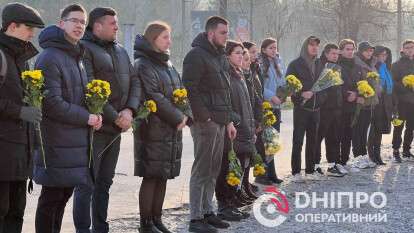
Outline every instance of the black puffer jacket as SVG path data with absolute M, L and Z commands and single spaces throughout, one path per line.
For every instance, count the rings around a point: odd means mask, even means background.
M 350 59 L 340 56 L 338 62 L 342 69 L 341 70 L 341 76 L 344 82 L 342 86 L 343 106 L 343 112 L 350 113 L 355 112 L 356 102 L 348 102 L 349 91 L 356 92 L 357 92 L 357 82 L 362 80 L 363 79 L 362 72 L 362 68 L 358 65 L 355 63 L 355 59 L 354 58 Z
M 183 64 L 183 80 L 185 85 L 189 92 L 189 98 L 195 121 L 205 122 L 210 118 L 218 124 L 225 125 L 232 121 L 237 124 L 238 119 L 232 116 L 230 90 L 230 84 L 228 71 L 229 65 L 222 48 L 217 49 L 208 41 L 206 33 L 200 33 L 194 40 L 192 44 L 193 49 L 186 55 Z
M 301 56 L 291 62 L 288 67 L 286 72 L 286 76 L 293 75 L 297 77 L 302 83 L 303 87 L 301 91 L 295 94 L 291 97 L 295 107 L 305 108 L 305 109 L 313 111 L 319 109 L 326 99 L 326 92 L 324 91 L 316 93 L 302 106 L 303 99 L 302 92 L 309 91 L 317 80 L 323 68 L 322 64 L 319 58 L 314 61 L 314 73 L 310 68 L 305 59 L 305 57 L 309 57 L 307 50 L 308 45 L 310 41 L 309 38 L 304 41 L 301 51 Z
M 340 86 L 334 86 L 329 88 L 325 90 L 326 95 L 326 99 L 325 103 L 321 106 L 321 109 L 325 111 L 335 110 L 339 110 L 342 108 L 343 102 L 342 89 L 342 85 L 338 85 Z M 325 67 L 328 62 L 326 57 L 323 53 L 320 58 L 323 67 Z
M 393 90 L 398 98 L 398 109 L 410 107 L 408 108 L 414 108 L 414 92 L 403 85 L 402 80 L 405 76 L 412 74 L 414 74 L 414 59 L 410 59 L 406 56 L 402 56 L 398 61 L 393 64 L 392 65 L 391 71 L 394 82 L 394 90 Z
M 1 62 L 7 64 L 7 72 L 4 78 L 4 83 L 0 87 L 0 146 L 1 150 L 0 157 L 0 181 L 25 180 L 31 172 L 31 155 L 28 148 L 32 148 L 33 136 L 33 132 L 27 123 L 22 121 L 19 117 L 21 107 L 25 105 L 23 102 L 23 89 L 21 81 L 21 72 L 29 68 L 27 61 L 38 53 L 35 47 L 31 44 L 6 35 L 4 32 L 0 32 L 0 48 L 4 53 L 6 60 Z
M 144 98 L 154 100 L 157 104 L 157 113 L 151 113 L 147 121 L 142 121 L 138 131 L 134 134 L 135 160 L 135 175 L 143 177 L 154 177 L 158 178 L 171 179 L 179 175 L 181 166 L 182 146 L 182 132 L 176 129 L 177 125 L 182 122 L 184 115 L 188 116 L 191 122 L 192 114 L 189 109 L 183 113 L 180 109 L 176 107 L 172 101 L 172 95 L 174 90 L 183 87 L 179 74 L 172 65 L 167 54 L 155 52 L 148 41 L 138 34 L 136 39 L 134 48 L 135 52 L 134 58 L 136 59 L 134 66 L 143 86 Z
M 246 71 L 243 71 L 244 78 L 246 83 L 250 98 L 250 102 L 253 109 L 256 127 L 258 127 L 261 123 L 263 117 L 262 110 L 263 97 L 262 94 L 262 86 L 259 78 L 256 72 L 253 72 L 250 70 Z
M 239 72 L 238 72 L 232 67 L 230 71 L 231 98 L 232 102 L 232 106 L 234 113 L 240 117 L 240 123 L 236 127 L 237 131 L 237 135 L 234 144 L 234 149 L 237 154 L 241 154 L 252 153 L 255 147 L 254 141 L 255 129 L 255 120 L 250 97 L 247 85 L 245 80 Z
M 101 40 L 94 35 L 91 31 L 87 30 L 81 43 L 85 48 L 85 54 L 84 61 L 89 80 L 96 79 L 104 80 L 109 82 L 111 86 L 111 95 L 108 104 L 105 106 L 103 115 L 104 119 L 103 128 L 98 132 L 111 133 L 118 133 L 122 130 L 114 123 L 118 116 L 119 111 L 129 107 L 134 113 L 137 109 L 139 104 L 141 90 L 139 78 L 136 76 L 126 50 L 117 42 L 110 42 Z
M 77 185 L 90 183 L 90 173 L 88 165 L 89 160 L 88 153 L 89 138 L 88 136 L 89 128 L 88 124 L 89 114 L 85 102 L 85 92 L 88 79 L 82 60 L 84 49 L 79 45 L 74 45 L 68 42 L 65 38 L 64 31 L 56 26 L 50 26 L 42 31 L 39 36 L 39 44 L 44 49 L 37 59 L 36 64 L 36 69 L 42 70 L 45 78 L 45 89 L 48 93 L 43 103 L 43 119 L 41 123 L 43 137 L 47 169 L 45 171 L 42 157 L 40 153 L 36 153 L 34 159 L 34 180 L 39 184 L 49 186 L 72 187 Z

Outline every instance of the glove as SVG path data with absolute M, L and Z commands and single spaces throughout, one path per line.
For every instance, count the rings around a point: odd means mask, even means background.
M 19 118 L 25 121 L 32 123 L 39 123 L 42 119 L 42 114 L 41 110 L 35 107 L 23 106 L 20 111 Z

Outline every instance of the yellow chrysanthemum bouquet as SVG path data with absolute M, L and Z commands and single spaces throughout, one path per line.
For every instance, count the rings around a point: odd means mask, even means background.
M 98 115 L 103 113 L 103 109 L 108 100 L 111 93 L 110 83 L 106 81 L 96 79 L 89 82 L 86 87 L 86 95 L 85 93 L 87 107 L 90 113 Z M 89 153 L 89 169 L 91 166 L 93 155 L 93 142 L 94 130 L 91 126 L 90 132 Z
M 361 110 L 363 106 L 370 105 L 374 98 L 376 93 L 375 92 L 374 88 L 371 86 L 367 80 L 362 80 L 357 83 L 357 87 L 358 95 L 364 98 L 364 104 L 357 104 L 356 108 L 351 125 L 352 127 L 356 124 Z
M 173 102 L 180 110 L 184 112 L 185 111 L 189 108 L 188 94 L 186 89 L 184 88 L 178 88 L 180 89 L 175 89 L 173 92 L 173 97 L 172 95 L 173 101 Z
M 242 170 L 240 162 L 237 157 L 235 152 L 233 148 L 233 141 L 231 141 L 231 148 L 228 154 L 229 168 L 226 178 L 227 183 L 231 186 L 240 186 L 242 178 Z
M 270 102 L 264 101 L 262 105 L 263 114 L 263 118 L 262 122 L 263 128 L 262 135 L 262 139 L 264 143 L 265 151 L 265 155 L 270 158 L 268 158 L 269 160 L 277 153 L 281 150 L 281 145 L 279 139 L 279 132 L 272 126 L 278 121 L 272 110 Z
M 314 84 L 310 90 L 311 91 L 315 93 L 319 92 L 331 87 L 336 86 L 342 85 L 344 83 L 341 77 L 341 68 L 337 64 L 331 63 L 326 63 L 325 67 Z M 306 103 L 307 102 L 306 98 L 304 101 L 303 99 L 302 105 Z
M 413 92 L 414 90 L 414 75 L 410 74 L 412 75 L 408 75 L 404 77 L 403 76 L 402 82 L 404 87 L 411 89 Z
M 256 150 L 254 150 L 253 157 L 253 176 L 255 177 L 264 175 L 266 171 L 265 168 L 265 164 L 264 164 L 262 159 L 260 155 Z
M 46 94 L 47 93 L 43 90 L 44 82 L 44 77 L 41 70 L 30 70 L 22 72 L 21 77 L 23 83 L 24 95 L 23 101 L 30 106 L 35 107 L 41 109 L 42 107 L 42 102 Z M 45 169 L 47 168 L 46 164 L 44 148 L 43 144 L 43 140 L 40 126 L 40 122 L 35 124 L 35 129 L 39 138 L 40 150 L 42 157 Z
M 133 121 L 132 126 L 134 133 L 137 130 L 141 121 L 142 120 L 147 119 L 150 114 L 153 113 L 157 112 L 157 105 L 155 101 L 153 100 L 148 100 L 144 102 L 144 103 L 139 109 L 137 112 L 136 116 Z
M 303 86 L 301 82 L 296 76 L 292 75 L 288 75 L 285 79 L 286 81 L 286 85 L 278 88 L 277 92 L 277 96 L 283 101 L 285 101 L 287 97 L 292 95 L 302 90 Z

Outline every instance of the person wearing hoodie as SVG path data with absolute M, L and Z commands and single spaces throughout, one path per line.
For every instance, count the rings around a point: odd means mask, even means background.
M 340 148 L 339 131 L 341 123 L 342 98 L 342 86 L 334 86 L 326 89 L 327 97 L 326 102 L 321 106 L 320 115 L 320 119 L 321 123 L 318 130 L 318 142 L 316 146 L 316 153 L 315 170 L 322 175 L 324 174 L 320 166 L 321 156 L 321 145 L 323 139 L 325 141 L 326 155 L 328 164 L 327 175 L 337 177 L 343 177 L 345 174 L 340 171 L 337 166 L 340 162 Z M 339 47 L 335 44 L 327 44 L 324 48 L 321 57 L 320 56 L 321 64 L 325 67 L 328 63 L 337 64 L 339 56 Z
M 74 191 L 74 222 L 77 233 L 90 233 L 91 221 L 93 232 L 107 233 L 109 230 L 109 225 L 107 222 L 107 214 L 109 198 L 109 190 L 113 180 L 120 150 L 121 139 L 120 134 L 130 128 L 136 111 L 137 111 L 140 99 L 140 82 L 134 71 L 127 52 L 120 44 L 116 42 L 118 29 L 118 21 L 116 12 L 113 8 L 99 7 L 90 12 L 88 25 L 85 34 L 80 43 L 84 46 L 85 50 L 84 64 L 89 80 L 97 79 L 108 81 L 111 87 L 111 95 L 104 109 L 103 118 L 103 128 L 94 133 L 94 157 L 93 161 L 94 179 L 94 188 L 86 185 L 76 187 Z
M 89 129 L 99 130 L 102 125 L 102 116 L 89 113 L 85 101 L 85 94 L 88 78 L 83 64 L 82 57 L 84 51 L 83 46 L 78 44 L 84 33 L 87 19 L 86 11 L 81 5 L 73 4 L 63 8 L 59 24 L 47 27 L 39 34 L 39 44 L 44 49 L 37 59 L 35 67 L 42 70 L 45 80 L 44 88 L 47 93 L 43 103 L 44 118 L 41 124 L 43 135 L 45 158 L 38 152 L 34 157 L 34 181 L 43 186 L 39 198 L 36 212 L 35 225 L 36 233 L 55 233 L 60 232 L 65 206 L 72 194 L 75 186 L 92 184 L 91 170 L 88 164 L 88 148 L 89 143 L 88 136 Z
M 377 68 L 380 78 L 380 83 L 381 87 L 379 92 L 375 94 L 379 97 L 379 103 L 375 107 L 373 111 L 372 122 L 370 127 L 367 145 L 368 147 L 368 152 L 370 159 L 378 165 L 385 165 L 381 157 L 381 146 L 382 134 L 387 134 L 391 133 L 391 122 L 394 111 L 395 102 L 393 96 L 393 80 L 391 76 L 391 63 L 392 59 L 391 54 L 391 50 L 383 46 L 376 46 L 374 52 L 373 56 L 375 57 L 376 63 L 375 67 Z
M 401 80 L 407 75 L 414 74 L 414 40 L 405 40 L 402 45 L 401 58 L 392 65 L 391 71 L 394 82 L 394 94 L 396 95 L 398 104 L 398 112 L 399 118 L 405 121 L 402 125 L 395 127 L 394 126 L 392 143 L 393 145 L 393 153 L 395 161 L 399 163 L 402 162 L 399 151 L 403 141 L 403 158 L 407 160 L 414 160 L 414 156 L 410 151 L 410 146 L 413 140 L 414 122 L 414 93 L 410 90 L 404 87 Z M 405 124 L 404 141 L 401 137 L 404 126 Z
M 277 119 L 276 123 L 273 126 L 276 130 L 280 132 L 281 117 L 281 105 L 284 100 L 280 99 L 277 94 L 278 89 L 285 86 L 286 82 L 284 76 L 284 70 L 282 66 L 282 62 L 279 54 L 277 50 L 277 41 L 273 38 L 265 38 L 261 45 L 261 51 L 259 57 L 259 63 L 263 89 L 263 97 L 264 101 L 268 101 L 272 106 L 272 110 Z M 277 176 L 275 168 L 274 159 L 266 162 L 266 174 L 263 176 L 259 176 L 255 179 L 257 183 L 268 185 L 275 184 L 279 184 L 284 181 L 280 179 Z M 258 151 L 262 155 L 263 161 L 266 161 L 264 152 L 265 150 L 261 135 L 260 133 L 258 140 L 261 146 Z
M 323 92 L 315 93 L 310 90 L 315 82 L 316 82 L 323 68 L 320 61 L 317 57 L 318 56 L 320 40 L 314 36 L 309 36 L 304 42 L 301 51 L 300 56 L 289 64 L 286 72 L 286 76 L 293 75 L 297 77 L 301 82 L 303 86 L 302 90 L 291 97 L 294 104 L 293 117 L 293 133 L 292 158 L 291 162 L 293 179 L 294 182 L 304 182 L 300 172 L 301 172 L 301 155 L 304 138 L 306 132 L 306 150 L 305 152 L 306 166 L 305 172 L 308 179 L 313 180 L 319 180 L 319 173 L 315 174 L 315 159 L 317 139 L 317 132 L 320 120 L 320 107 L 323 103 L 325 99 L 325 93 Z M 304 105 L 303 103 L 304 99 L 308 101 Z
M 377 99 L 369 106 L 364 106 L 361 110 L 356 123 L 353 127 L 352 144 L 352 148 L 355 159 L 352 166 L 359 169 L 372 168 L 376 166 L 377 164 L 371 160 L 372 159 L 368 156 L 367 145 L 368 131 L 370 126 L 374 111 L 375 105 L 378 104 L 378 97 L 373 97 Z M 358 44 L 358 50 L 355 59 L 355 63 L 361 67 L 362 71 L 362 77 L 366 77 L 368 72 L 378 72 L 375 66 L 376 62 L 375 58 L 373 57 L 374 47 L 369 44 L 371 43 L 365 41 Z M 357 103 L 362 104 L 364 103 L 364 99 L 361 97 L 357 97 Z M 374 86 L 375 91 L 377 94 L 380 90 L 380 86 Z
M 134 66 L 137 74 L 141 80 L 143 87 L 143 97 L 147 100 L 152 100 L 156 102 L 157 106 L 157 112 L 150 114 L 147 120 L 140 122 L 139 128 L 134 133 L 134 137 L 135 175 L 143 178 L 139 194 L 140 222 L 140 232 L 162 232 L 166 233 L 170 232 L 162 222 L 162 208 L 165 196 L 167 181 L 169 179 L 173 179 L 179 175 L 181 166 L 182 148 L 182 129 L 192 121 L 192 114 L 190 108 L 181 108 L 173 102 L 173 91 L 184 88 L 180 77 L 170 60 L 169 50 L 171 45 L 171 29 L 169 25 L 164 22 L 156 21 L 151 23 L 147 26 L 143 35 L 137 34 L 134 47 L 135 53 L 134 57 L 135 61 Z
M 338 63 L 341 67 L 341 76 L 344 83 L 342 86 L 342 94 L 343 98 L 340 133 L 340 162 L 337 166 L 338 170 L 346 174 L 350 172 L 359 172 L 358 168 L 347 165 L 351 150 L 352 134 L 353 130 L 351 126 L 357 103 L 356 103 L 358 95 L 357 92 L 357 82 L 363 79 L 362 74 L 362 67 L 361 67 L 355 63 L 355 58 L 354 54 L 356 46 L 354 41 L 350 39 L 344 39 L 339 42 L 340 55 Z
M 0 51 L 1 55 L 0 64 L 1 69 L 0 74 L 0 150 L 1 150 L 0 163 L 0 233 L 20 233 L 22 230 L 24 215 L 26 204 L 26 186 L 27 180 L 31 175 L 33 150 L 35 137 L 33 130 L 32 123 L 39 123 L 42 118 L 41 109 L 29 106 L 23 102 L 23 95 L 24 91 L 21 82 L 21 72 L 29 69 L 29 65 L 28 60 L 35 56 L 39 52 L 30 41 L 32 40 L 37 28 L 44 28 L 43 20 L 37 10 L 27 5 L 18 3 L 12 3 L 4 6 L 2 14 L 2 28 L 0 32 Z
M 206 21 L 205 31 L 196 36 L 192 44 L 192 48 L 189 53 L 185 56 L 183 64 L 183 81 L 186 88 L 188 89 L 189 99 L 194 118 L 194 123 L 191 127 L 191 132 L 194 142 L 194 154 L 195 158 L 192 168 L 190 182 L 190 217 L 189 232 L 217 232 L 217 228 L 228 228 L 230 225 L 216 216 L 213 211 L 213 197 L 217 178 L 220 172 L 220 167 L 223 155 L 224 137 L 226 132 L 231 141 L 236 138 L 237 131 L 235 125 L 239 124 L 239 120 L 236 116 L 232 114 L 232 106 L 230 92 L 230 84 L 228 71 L 230 66 L 225 55 L 224 48 L 228 37 L 229 29 L 229 24 L 227 20 L 218 16 L 212 16 Z

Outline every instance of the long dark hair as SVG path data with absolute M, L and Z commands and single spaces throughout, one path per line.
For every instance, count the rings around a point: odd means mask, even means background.
M 268 71 L 270 66 L 270 61 L 268 57 L 263 51 L 272 44 L 277 43 L 277 40 L 273 38 L 267 38 L 262 41 L 260 55 L 263 65 L 264 72 L 266 75 Z M 271 59 L 274 64 L 274 66 L 276 70 L 276 72 L 280 79 L 281 77 L 282 79 L 282 72 L 280 66 L 275 61 L 274 63 L 274 59 Z

